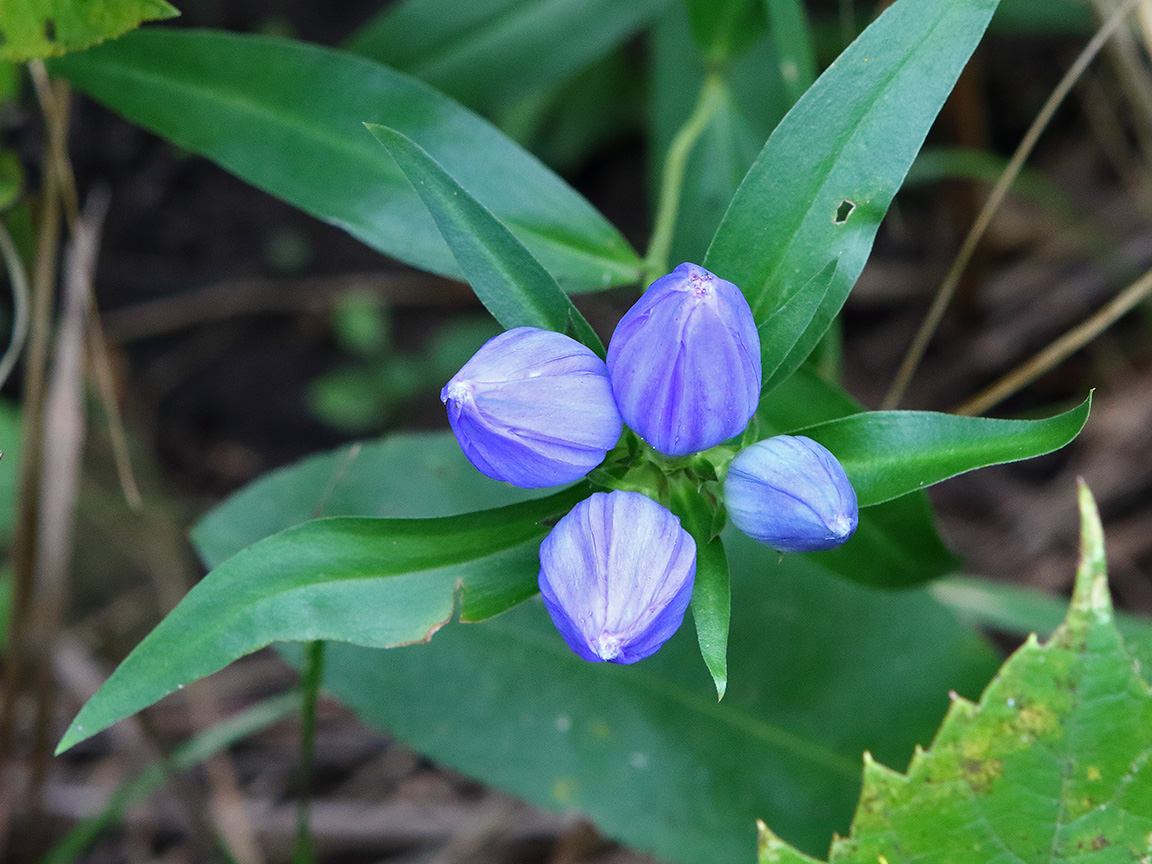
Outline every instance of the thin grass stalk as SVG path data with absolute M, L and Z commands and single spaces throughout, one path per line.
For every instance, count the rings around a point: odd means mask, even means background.
M 892 409 L 899 405 L 954 295 L 967 266 L 1007 193 L 1055 112 L 1090 64 L 1140 0 L 1126 0 L 1097 31 L 1062 78 L 1037 115 L 987 199 L 976 221 L 971 228 L 938 290 L 935 299 L 911 344 L 888 392 L 882 401 L 882 409 Z

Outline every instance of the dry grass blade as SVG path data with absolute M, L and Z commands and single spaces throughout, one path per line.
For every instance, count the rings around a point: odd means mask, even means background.
M 99 195 L 90 200 L 88 209 L 77 222 L 66 260 L 62 314 L 56 342 L 54 362 L 45 400 L 44 453 L 40 485 L 33 602 L 30 607 L 33 643 L 40 645 L 53 645 L 61 628 L 70 566 L 74 518 L 85 430 L 83 397 L 85 326 L 87 303 L 96 262 L 101 227 L 107 208 L 107 197 Z M 36 801 L 53 746 L 51 721 L 55 698 L 55 679 L 48 656 L 39 659 L 44 668 L 36 675 L 36 697 L 37 711 L 30 800 Z
M 894 408 L 900 403 L 917 368 L 954 295 L 967 266 L 1008 191 L 1053 115 L 1085 70 L 1140 0 L 1126 0 L 1102 25 L 1080 54 L 1053 91 L 1037 115 L 990 194 L 951 265 L 923 322 L 907 352 L 892 384 L 882 403 L 884 409 Z
M 57 256 L 61 229 L 61 191 L 57 172 L 48 170 L 45 174 L 32 283 L 29 337 L 24 369 L 22 439 L 24 443 L 18 483 L 13 545 L 11 552 L 13 573 L 8 650 L 3 655 L 6 699 L 0 709 L 0 858 L 4 858 L 11 811 L 18 800 L 6 781 L 8 760 L 12 752 L 16 710 L 22 693 L 27 689 L 28 667 L 37 654 L 30 647 L 26 632 L 34 585 L 33 571 L 36 560 L 41 462 L 43 457 L 44 396 L 48 362 Z M 64 97 L 42 101 L 49 139 L 67 140 L 69 101 Z
M 1095 314 L 1051 343 L 1044 349 L 977 395 L 954 409 L 954 413 L 971 416 L 983 413 L 1054 367 L 1087 344 L 1152 293 L 1152 271 L 1150 271 L 1129 286 Z
M 29 315 L 30 293 L 27 275 L 19 253 L 6 227 L 0 222 L 0 252 L 3 256 L 13 298 L 13 320 L 11 340 L 0 361 L 0 387 L 7 380 L 19 357 L 26 343 L 29 327 Z

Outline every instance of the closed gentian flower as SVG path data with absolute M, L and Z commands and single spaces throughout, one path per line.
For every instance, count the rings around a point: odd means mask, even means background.
M 520 326 L 487 341 L 440 392 L 447 407 L 450 424 L 467 458 L 484 475 L 524 488 L 540 488 L 574 482 L 598 465 L 620 437 L 623 425 L 613 399 L 605 365 L 591 350 L 561 333 Z
M 724 485 L 724 502 L 731 520 L 743 533 L 782 552 L 807 552 L 831 549 L 846 542 L 856 530 L 858 519 L 858 504 L 855 492 L 841 464 L 829 450 L 808 437 L 782 435 L 755 443 L 741 451 L 730 463 Z
M 757 407 L 762 379 L 759 335 L 749 305 L 738 287 L 693 264 L 686 263 L 651 284 L 643 296 L 620 320 L 607 351 L 607 364 L 616 400 L 625 422 L 656 450 L 667 455 L 680 456 L 711 448 L 744 430 Z
M 696 566 L 696 547 L 692 538 L 672 513 L 642 494 L 620 490 L 594 494 L 578 504 L 557 523 L 540 547 L 539 585 L 547 609 L 567 645 L 582 658 L 594 662 L 634 663 L 656 652 L 680 626 L 692 593 Z

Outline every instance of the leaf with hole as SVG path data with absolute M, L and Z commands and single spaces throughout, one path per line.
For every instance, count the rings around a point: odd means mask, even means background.
M 796 350 L 801 359 L 811 352 L 842 306 L 865 263 L 880 222 L 955 81 L 979 41 L 997 5 L 997 0 L 896 0 L 861 34 L 805 93 L 775 129 L 730 204 L 704 260 L 704 267 L 742 287 L 759 324 L 785 303 L 833 258 L 840 259 L 833 282 L 818 311 L 798 338 Z

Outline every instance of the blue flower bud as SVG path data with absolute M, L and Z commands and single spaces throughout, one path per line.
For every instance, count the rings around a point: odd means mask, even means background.
M 540 547 L 539 586 L 547 609 L 567 645 L 582 658 L 594 662 L 633 663 L 656 652 L 680 626 L 692 594 L 696 565 L 696 544 L 675 515 L 642 494 L 620 490 L 594 494 L 578 504 L 558 522 Z
M 561 333 L 520 326 L 501 334 L 486 342 L 441 391 L 441 399 L 447 406 L 450 425 L 469 461 L 486 476 L 524 488 L 540 488 L 574 482 L 598 465 L 619 439 L 623 423 L 614 402 L 605 364 L 589 349 Z
M 710 448 L 743 431 L 758 406 L 762 376 L 759 335 L 748 304 L 738 287 L 693 264 L 686 263 L 654 282 L 620 321 L 609 343 L 607 364 L 616 401 L 625 422 L 657 451 L 678 457 Z
M 834 455 L 819 443 L 806 437 L 782 435 L 755 443 L 741 451 L 730 463 L 724 485 L 724 501 L 731 520 L 742 532 L 756 540 L 784 552 L 807 552 L 831 549 L 846 542 L 857 528 L 858 506 L 856 494 L 843 468 Z

